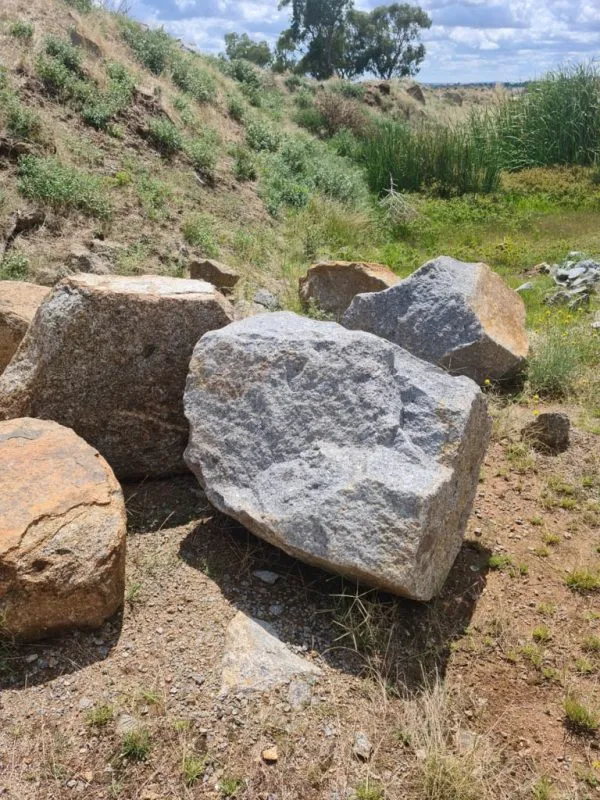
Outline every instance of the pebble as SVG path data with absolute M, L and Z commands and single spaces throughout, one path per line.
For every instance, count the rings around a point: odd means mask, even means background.
M 354 757 L 363 762 L 368 762 L 371 758 L 373 750 L 373 747 L 371 742 L 367 735 L 363 732 L 357 732 L 355 735 L 353 745 L 353 753 Z
M 268 570 L 257 570 L 253 572 L 254 576 L 265 583 L 269 585 L 274 585 L 278 581 L 280 577 L 278 574 Z

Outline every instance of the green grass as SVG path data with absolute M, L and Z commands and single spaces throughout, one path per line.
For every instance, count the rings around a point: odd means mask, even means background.
M 139 762 L 147 760 L 151 746 L 150 734 L 147 728 L 142 727 L 128 732 L 124 735 L 121 746 L 121 756 L 131 761 L 135 761 Z
M 597 731 L 600 724 L 600 719 L 597 713 L 572 695 L 566 695 L 564 703 L 565 724 L 576 733 L 587 735 L 593 734 Z
M 206 770 L 207 765 L 207 761 L 206 757 L 200 757 L 189 755 L 185 755 L 182 760 L 182 772 L 184 783 L 188 786 L 192 786 L 202 778 Z
M 128 18 L 120 17 L 121 34 L 124 40 L 128 44 L 137 60 L 155 75 L 160 75 L 167 69 L 175 46 L 174 41 L 162 28 L 144 28 L 138 23 Z
M 172 156 L 183 148 L 183 137 L 181 132 L 170 120 L 161 117 L 151 119 L 148 123 L 148 130 L 149 138 L 154 147 L 162 154 L 167 157 Z
M 213 131 L 207 129 L 200 135 L 192 139 L 186 140 L 183 146 L 184 151 L 190 160 L 195 170 L 208 180 L 214 180 L 216 167 L 218 160 L 217 150 L 219 141 L 218 135 Z
M 385 796 L 384 792 L 380 785 L 368 780 L 357 785 L 354 791 L 354 800 L 384 800 Z
M 88 216 L 106 219 L 111 216 L 112 208 L 100 179 L 63 163 L 56 158 L 48 157 L 23 156 L 19 162 L 19 189 L 22 195 L 28 199 L 37 200 L 60 212 L 79 211 Z
M 23 280 L 27 278 L 29 267 L 29 259 L 23 254 L 16 251 L 9 251 L 0 261 L 0 280 Z
M 108 705 L 100 705 L 87 712 L 86 717 L 86 724 L 91 727 L 104 727 L 114 719 L 114 710 L 112 706 Z
M 216 257 L 219 253 L 219 248 L 214 229 L 214 225 L 212 217 L 206 214 L 197 214 L 185 219 L 182 230 L 186 243 L 200 250 L 201 255 L 208 257 Z
M 565 577 L 565 581 L 568 587 L 576 591 L 584 593 L 587 592 L 600 591 L 600 573 L 597 569 L 591 570 L 586 567 L 579 567 L 567 572 Z
M 244 786 L 244 782 L 242 779 L 235 777 L 225 777 L 219 782 L 218 789 L 219 793 L 222 798 L 233 798 L 237 797 Z
M 10 35 L 15 38 L 21 39 L 25 41 L 29 41 L 32 39 L 34 31 L 34 25 L 23 20 L 18 20 L 12 23 L 11 23 L 8 30 Z
M 171 58 L 171 76 L 173 81 L 179 88 L 199 102 L 204 103 L 215 102 L 217 91 L 215 79 L 210 72 L 199 64 L 199 57 L 191 54 L 174 53 Z
M 513 560 L 511 556 L 504 554 L 494 554 L 489 557 L 488 562 L 488 567 L 492 570 L 505 571 L 513 566 Z

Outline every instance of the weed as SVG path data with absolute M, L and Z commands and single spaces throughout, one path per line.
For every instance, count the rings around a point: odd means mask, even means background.
M 185 241 L 190 245 L 199 249 L 204 257 L 216 257 L 219 253 L 219 248 L 215 237 L 212 217 L 204 214 L 199 214 L 188 218 L 183 223 L 182 230 Z
M 224 777 L 219 783 L 219 793 L 222 798 L 235 798 L 244 786 L 244 782 L 242 779 L 235 777 Z
M 183 138 L 181 132 L 169 119 L 162 118 L 151 119 L 148 124 L 148 132 L 150 140 L 154 147 L 165 156 L 170 157 L 183 148 Z
M 144 727 L 129 731 L 124 735 L 121 746 L 121 756 L 132 761 L 145 761 L 149 754 L 151 744 L 149 731 Z
M 183 757 L 182 764 L 182 769 L 183 779 L 186 786 L 191 786 L 198 782 L 203 776 L 206 770 L 207 765 L 207 761 L 206 757 L 202 757 L 187 755 Z
M 584 652 L 600 654 L 600 637 L 594 635 L 590 635 L 584 639 L 582 644 L 582 648 Z
M 93 6 L 92 0 L 64 0 L 68 5 L 74 8 L 81 13 L 88 13 L 92 10 Z
M 128 18 L 122 18 L 120 22 L 121 26 L 121 35 L 133 52 L 138 61 L 156 75 L 162 74 L 168 66 L 173 50 L 173 40 L 162 28 L 156 29 L 143 27 L 138 23 Z
M 44 42 L 45 53 L 50 56 L 71 72 L 76 73 L 81 73 L 81 55 L 78 49 L 65 40 L 54 36 L 47 36 Z
M 534 525 L 535 526 L 543 526 L 544 522 L 542 517 L 537 516 L 535 517 L 534 517 L 529 520 L 530 524 Z
M 543 625 L 539 625 L 533 630 L 532 634 L 532 638 L 537 642 L 542 643 L 546 643 L 550 641 L 552 637 L 551 633 L 547 626 Z
M 27 277 L 29 268 L 29 260 L 25 255 L 14 250 L 6 253 L 0 262 L 0 279 L 5 280 L 22 280 Z
M 532 800 L 552 800 L 553 792 L 553 786 L 549 778 L 545 776 L 541 776 L 535 783 L 532 788 L 531 794 Z
M 525 659 L 529 661 L 536 669 L 541 669 L 544 656 L 544 650 L 532 644 L 526 644 L 521 649 L 521 653 Z
M 243 101 L 240 97 L 234 95 L 228 98 L 228 113 L 231 118 L 240 123 L 242 123 L 246 114 L 246 107 Z
M 217 163 L 217 153 L 218 137 L 215 132 L 209 131 L 205 131 L 202 136 L 186 141 L 184 145 L 184 151 L 192 163 L 196 171 L 209 180 L 213 180 Z
M 588 659 L 584 658 L 580 658 L 575 661 L 575 666 L 576 670 L 579 674 L 586 675 L 592 674 L 596 672 L 596 668 Z
M 9 25 L 9 34 L 15 38 L 21 39 L 25 41 L 29 41 L 32 39 L 34 31 L 34 25 L 23 20 L 18 20 Z
M 125 595 L 125 600 L 132 606 L 139 602 L 140 595 L 142 586 L 140 582 L 136 582 L 128 585 Z
M 246 140 L 249 147 L 257 151 L 263 151 L 274 152 L 279 149 L 281 142 L 281 138 L 279 134 L 275 129 L 264 123 L 258 122 L 253 122 L 248 125 L 246 129 Z
M 559 544 L 561 540 L 559 535 L 551 532 L 545 532 L 542 537 L 542 541 L 549 546 L 555 546 Z
M 357 785 L 354 791 L 354 796 L 355 800 L 384 800 L 384 792 L 380 785 L 368 780 Z
M 504 554 L 494 554 L 489 557 L 488 561 L 488 565 L 489 569 L 503 571 L 508 569 L 513 566 L 513 560 L 511 556 Z
M 583 592 L 600 591 L 600 573 L 597 569 L 591 570 L 586 567 L 579 567 L 567 572 L 565 577 L 565 581 L 568 587 L 576 591 Z
M 536 611 L 543 616 L 552 617 L 556 614 L 556 604 L 553 602 L 543 602 L 537 605 Z
M 343 130 L 347 130 L 358 136 L 364 133 L 367 124 L 364 110 L 358 106 L 356 102 L 334 92 L 322 92 L 315 102 L 314 108 L 321 120 L 321 125 L 326 136 L 330 137 Z
M 23 156 L 19 162 L 19 190 L 25 197 L 43 202 L 58 210 L 66 211 L 77 210 L 87 215 L 104 219 L 110 217 L 112 208 L 99 179 L 67 165 L 52 157 Z
M 178 54 L 171 55 L 171 76 L 173 81 L 178 87 L 201 103 L 213 102 L 216 97 L 216 84 L 212 75 L 197 64 L 198 56 Z
M 99 705 L 89 710 L 86 715 L 86 724 L 91 727 L 104 727 L 110 723 L 114 716 L 114 708 L 110 705 Z
M 257 176 L 256 162 L 251 152 L 246 148 L 238 146 L 234 151 L 234 155 L 233 172 L 237 180 L 241 182 L 255 180 Z
M 573 695 L 567 695 L 564 700 L 565 725 L 576 733 L 589 735 L 595 733 L 599 726 L 600 720 L 597 713 L 585 705 Z
M 164 209 L 167 201 L 171 196 L 171 190 L 168 185 L 159 179 L 151 177 L 144 169 L 136 175 L 135 183 L 138 196 L 143 209 L 150 219 L 156 219 Z M 138 254 L 139 248 L 135 248 L 129 255 L 134 257 Z

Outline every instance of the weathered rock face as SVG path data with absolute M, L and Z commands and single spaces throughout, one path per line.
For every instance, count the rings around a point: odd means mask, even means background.
M 528 343 L 525 327 L 525 309 L 522 299 L 495 273 L 483 263 L 467 263 L 443 256 L 425 264 L 411 276 L 385 292 L 356 296 L 341 322 L 347 327 L 371 332 L 403 347 L 418 357 L 442 367 L 454 375 L 466 375 L 481 384 L 487 379 L 498 380 L 514 376 L 522 366 L 528 353 Z
M 318 308 L 339 318 L 346 310 L 356 295 L 361 293 L 382 291 L 398 283 L 399 279 L 388 267 L 380 264 L 358 262 L 326 261 L 311 266 L 306 275 L 299 280 L 299 292 L 301 300 L 306 306 L 312 301 Z
M 154 276 L 142 277 L 80 275 L 65 279 L 42 304 L 16 356 L 0 378 L 0 418 L 27 416 L 51 419 L 72 428 L 106 458 L 119 477 L 129 479 L 185 472 L 183 454 L 188 435 L 182 400 L 189 360 L 195 343 L 207 331 L 227 324 L 233 316 L 229 304 L 212 286 L 203 282 Z
M 227 266 L 217 261 L 210 259 L 205 259 L 190 262 L 190 275 L 192 279 L 197 279 L 206 281 L 214 285 L 217 289 L 230 290 L 236 285 L 240 278 L 239 274 Z
M 291 652 L 279 638 L 268 623 L 253 619 L 239 611 L 229 624 L 226 634 L 225 651 L 222 666 L 222 685 L 221 694 L 262 691 L 270 690 L 297 677 L 313 680 L 322 672 L 315 665 Z
M 2 487 L 0 494 L 0 611 L 3 632 L 21 639 L 31 640 L 78 627 L 97 628 L 122 605 L 123 600 L 126 538 L 126 522 L 123 495 L 111 469 L 101 456 L 72 431 L 50 421 L 22 418 L 0 423 L 0 471 Z
M 29 283 L 17 281 L 0 281 L 0 373 L 4 370 L 12 358 L 25 334 L 39 306 L 48 293 L 48 289 Z
M 362 332 L 350 332 L 336 323 L 318 322 L 284 312 L 249 318 L 204 336 L 194 349 L 184 402 L 191 430 L 186 459 L 213 504 L 268 541 L 300 559 L 409 597 L 426 601 L 439 591 L 459 550 L 489 434 L 489 423 L 484 396 L 471 380 L 452 377 L 394 345 Z

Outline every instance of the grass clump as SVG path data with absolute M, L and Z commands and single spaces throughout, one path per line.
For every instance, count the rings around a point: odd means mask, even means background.
M 543 625 L 539 625 L 533 630 L 532 635 L 533 640 L 540 643 L 546 643 L 550 641 L 552 637 L 551 633 L 547 626 Z
M 584 638 L 582 645 L 582 649 L 586 652 L 591 653 L 600 654 L 600 637 L 595 635 L 591 635 Z
M 572 322 L 572 316 L 565 312 L 558 316 L 558 324 L 554 321 L 556 317 L 550 316 L 547 324 L 538 334 L 529 363 L 528 375 L 530 392 L 551 399 L 559 399 L 576 393 L 579 382 L 588 367 L 600 365 L 600 340 L 590 335 L 589 326 L 579 321 Z
M 183 145 L 183 137 L 179 129 L 169 120 L 165 118 L 156 118 L 150 120 L 148 124 L 148 130 L 149 138 L 154 147 L 166 157 L 170 157 L 182 149 Z
M 9 33 L 12 37 L 28 41 L 32 39 L 34 31 L 34 25 L 23 20 L 18 20 L 9 25 Z
M 186 243 L 200 250 L 202 255 L 206 257 L 216 257 L 219 253 L 219 249 L 215 235 L 212 217 L 202 214 L 198 214 L 186 219 L 181 229 Z
M 64 164 L 54 157 L 23 156 L 19 162 L 19 190 L 24 197 L 44 203 L 59 211 L 65 212 L 76 210 L 92 217 L 106 219 L 111 216 L 112 208 L 100 180 L 73 167 Z
M 121 756 L 131 761 L 145 761 L 149 754 L 151 743 L 149 731 L 144 727 L 129 731 L 124 735 L 121 746 Z
M 188 786 L 192 786 L 202 778 L 206 770 L 207 764 L 207 760 L 205 757 L 201 758 L 197 756 L 189 755 L 183 756 L 182 765 L 182 771 L 184 783 Z
M 535 783 L 532 788 L 531 793 L 532 800 L 552 800 L 553 794 L 553 786 L 550 780 L 545 776 L 541 776 Z
M 384 800 L 385 796 L 383 789 L 380 785 L 368 780 L 357 785 L 354 791 L 354 800 Z
M 233 798 L 237 797 L 239 793 L 244 786 L 244 782 L 242 779 L 235 777 L 224 777 L 219 783 L 218 787 L 219 793 L 222 798 Z
M 504 554 L 494 554 L 489 557 L 488 561 L 488 565 L 489 569 L 494 570 L 503 571 L 508 569 L 513 566 L 513 560 L 511 556 Z
M 587 735 L 593 734 L 597 731 L 600 724 L 600 719 L 597 713 L 584 704 L 573 695 L 566 695 L 564 702 L 565 725 L 576 733 Z
M 111 722 L 114 716 L 114 710 L 112 706 L 108 705 L 101 705 L 87 711 L 86 718 L 86 724 L 91 727 L 105 727 L 110 722 Z
M 34 141 L 39 139 L 42 130 L 42 126 L 40 118 L 37 113 L 28 108 L 21 103 L 16 95 L 7 91 L 5 92 L 0 92 L 1 115 L 4 119 L 6 128 L 10 135 L 16 139 Z
M 591 592 L 600 590 L 600 571 L 596 569 L 591 570 L 586 567 L 578 567 L 566 573 L 565 580 L 567 586 L 575 591 L 582 592 Z

